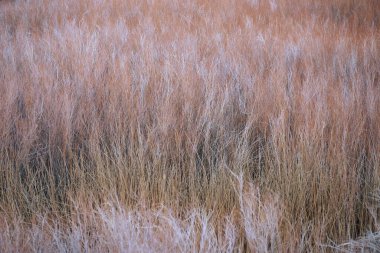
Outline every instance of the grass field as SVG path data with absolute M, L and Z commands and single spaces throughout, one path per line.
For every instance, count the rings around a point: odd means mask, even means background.
M 222 0 L 216 1 L 194 0 L 17 0 L 0 2 L 0 252 L 350 252 L 380 252 L 380 0 Z

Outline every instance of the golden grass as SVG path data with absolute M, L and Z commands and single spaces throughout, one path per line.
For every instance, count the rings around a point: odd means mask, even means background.
M 248 0 L 226 1 L 113 0 L 61 1 L 0 1 L 0 185 L 0 247 L 3 252 L 29 251 L 156 252 L 223 251 L 278 252 L 378 250 L 380 165 L 380 2 L 375 0 L 360 1 L 348 0 Z

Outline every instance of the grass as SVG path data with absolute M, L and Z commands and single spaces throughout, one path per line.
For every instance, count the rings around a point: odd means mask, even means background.
M 375 0 L 359 1 L 347 0 L 291 0 L 183 1 L 153 0 L 67 1 L 0 1 L 0 225 L 0 249 L 5 252 L 126 252 L 233 252 L 379 251 L 380 127 L 380 2 Z

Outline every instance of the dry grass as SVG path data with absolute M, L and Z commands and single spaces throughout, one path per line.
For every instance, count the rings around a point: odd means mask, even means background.
M 0 2 L 0 213 L 0 249 L 6 252 L 104 251 L 121 252 L 194 252 L 225 251 L 278 252 L 379 250 L 380 140 L 380 2 L 376 0 L 357 1 L 351 0 L 243 0 L 231 1 L 129 0 L 87 0 L 79 1 L 18 0 Z

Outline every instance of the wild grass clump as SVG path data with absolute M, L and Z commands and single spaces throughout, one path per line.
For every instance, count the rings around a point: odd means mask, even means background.
M 0 251 L 73 251 L 152 252 L 227 251 L 278 252 L 378 250 L 380 169 L 380 2 L 375 0 L 361 1 L 292 1 L 288 0 L 188 1 L 120 1 L 73 1 L 0 1 L 0 200 L 1 214 Z

